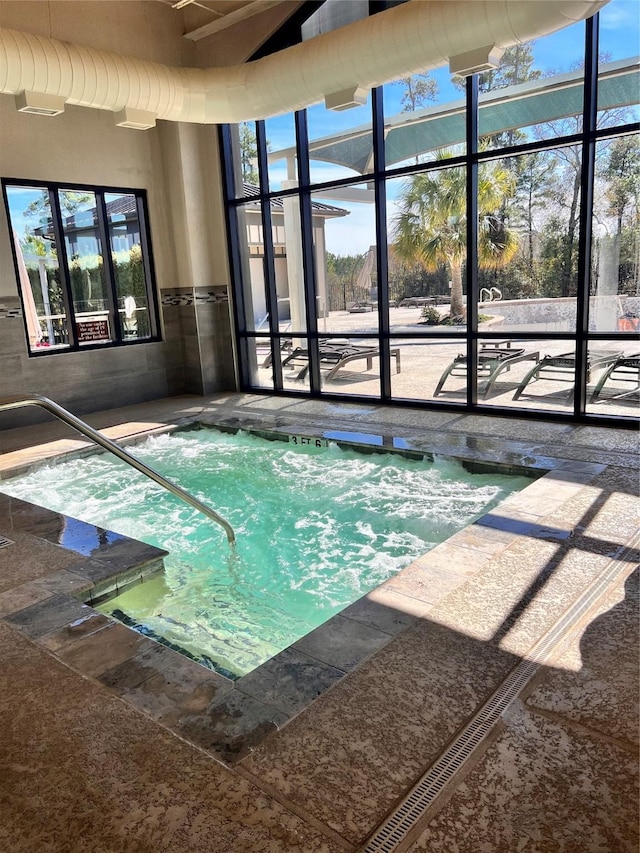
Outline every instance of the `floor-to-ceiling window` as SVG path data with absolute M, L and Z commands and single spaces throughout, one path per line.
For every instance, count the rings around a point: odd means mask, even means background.
M 593 19 L 505 51 L 500 68 L 462 80 L 445 69 L 397 80 L 371 92 L 366 103 L 337 113 L 317 104 L 304 111 L 223 129 L 235 311 L 244 388 L 453 407 L 465 410 L 598 418 L 637 418 L 640 381 L 640 195 L 639 24 L 634 0 L 613 0 Z

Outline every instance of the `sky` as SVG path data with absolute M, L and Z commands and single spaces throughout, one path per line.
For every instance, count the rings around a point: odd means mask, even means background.
M 600 54 L 606 54 L 611 61 L 640 55 L 640 0 L 612 0 L 601 11 Z M 545 76 L 572 70 L 583 61 L 585 32 L 585 22 L 579 22 L 546 37 L 536 40 L 533 47 L 534 68 L 541 70 Z M 337 206 L 350 210 L 350 217 L 326 222 L 327 250 L 339 255 L 358 254 L 367 250 L 372 240 L 372 211 L 366 209 L 366 205 L 352 205 L 336 201 Z M 369 124 L 371 120 L 371 104 L 369 98 L 368 105 L 341 112 L 334 112 L 325 109 L 323 104 L 314 105 L 307 110 L 310 141 Z M 296 145 L 292 114 L 269 119 L 266 124 L 266 134 L 271 152 Z M 445 66 L 430 73 L 439 85 L 437 101 L 427 106 L 445 104 L 462 98 L 463 94 L 451 84 L 449 71 Z M 336 180 L 357 173 L 342 166 L 312 160 L 311 175 L 313 182 Z M 401 110 L 402 86 L 387 83 L 383 90 L 385 117 L 397 115 Z M 270 166 L 271 189 L 280 189 L 280 181 L 286 177 L 284 160 Z M 392 197 L 389 201 L 388 215 L 393 216 L 394 204 Z
M 27 230 L 32 230 L 40 224 L 40 216 L 35 216 L 26 217 L 24 214 L 29 204 L 38 198 L 42 191 L 32 187 L 27 188 L 11 187 L 7 187 L 6 190 L 12 227 L 20 239 Z

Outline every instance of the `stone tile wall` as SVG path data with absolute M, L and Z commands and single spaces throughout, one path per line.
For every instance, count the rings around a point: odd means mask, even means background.
M 31 392 L 49 397 L 77 414 L 123 406 L 184 393 L 209 394 L 222 390 L 236 390 L 229 305 L 226 287 L 175 289 L 161 293 L 162 340 L 138 345 L 87 350 L 80 352 L 59 352 L 37 357 L 29 357 L 19 297 L 3 297 L 0 303 L 0 396 Z M 0 429 L 7 429 L 42 420 L 48 416 L 35 408 L 0 413 Z
M 236 387 L 230 311 L 227 288 L 222 286 L 177 288 L 162 293 L 162 310 L 168 339 L 170 333 L 179 335 L 183 358 L 186 392 L 206 395 Z

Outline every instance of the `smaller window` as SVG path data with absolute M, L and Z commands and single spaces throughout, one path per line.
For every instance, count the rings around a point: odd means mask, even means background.
M 34 354 L 130 343 L 158 338 L 158 328 L 149 250 L 146 239 L 143 192 L 128 190 L 105 190 L 87 187 L 9 182 L 3 181 L 3 188 L 11 231 L 17 275 L 30 353 Z

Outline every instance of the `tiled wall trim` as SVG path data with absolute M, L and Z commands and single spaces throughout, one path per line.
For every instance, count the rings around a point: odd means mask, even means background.
M 219 287 L 205 288 L 207 287 L 190 289 L 184 288 L 174 289 L 167 291 L 163 291 L 161 295 L 161 306 L 172 306 L 176 307 L 197 304 L 228 302 L 228 291 L 225 285 Z
M 15 308 L 5 304 L 0 304 L 0 319 L 5 319 L 22 318 L 22 310 L 19 308 Z
M 218 303 L 228 303 L 228 292 L 226 286 L 210 288 L 181 288 L 161 292 L 160 302 L 162 306 L 187 306 L 195 304 Z M 21 307 L 16 307 L 13 300 L 9 302 L 0 302 L 0 319 L 22 318 L 23 314 Z

